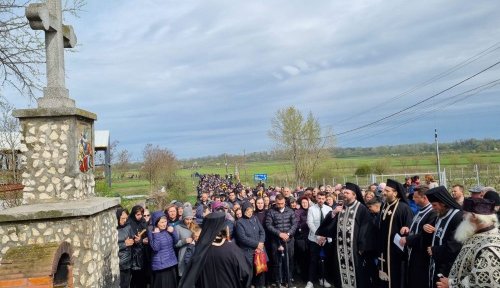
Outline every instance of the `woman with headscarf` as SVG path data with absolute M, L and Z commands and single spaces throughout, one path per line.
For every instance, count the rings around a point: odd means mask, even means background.
M 304 282 L 308 280 L 308 273 L 309 253 L 309 246 L 307 241 L 309 232 L 309 227 L 307 224 L 307 218 L 309 206 L 309 199 L 305 196 L 301 196 L 298 201 L 299 207 L 295 212 L 296 219 L 298 224 L 297 229 L 295 235 L 295 266 L 298 273 Z
M 150 244 L 152 251 L 152 257 L 151 261 L 152 269 L 152 283 L 151 287 L 154 288 L 177 287 L 177 273 L 176 268 L 178 263 L 174 248 L 175 243 L 178 241 L 177 233 L 175 233 L 175 229 L 167 224 L 167 218 L 163 211 L 157 211 L 152 214 L 152 221 L 154 224 L 154 230 L 148 232 L 149 238 L 151 239 Z
M 132 209 L 128 219 L 128 224 L 130 225 L 132 233 L 134 234 L 134 244 L 132 248 L 132 253 L 131 274 L 132 274 L 130 286 L 132 288 L 142 288 L 146 287 L 146 281 L 144 260 L 145 256 L 145 248 L 148 243 L 147 233 L 147 224 L 143 217 L 144 212 L 144 208 L 139 205 L 135 205 Z
M 178 249 L 178 263 L 179 261 L 178 268 L 179 276 L 182 277 L 185 267 L 185 263 L 184 258 L 187 247 L 194 241 L 193 232 L 194 226 L 198 226 L 193 219 L 193 213 L 191 207 L 187 207 L 183 209 L 182 221 L 179 225 L 175 226 L 175 231 L 177 232 L 179 239 L 174 246 Z
M 122 208 L 118 208 L 116 212 L 118 223 L 118 245 L 119 249 L 118 254 L 119 259 L 120 277 L 120 288 L 128 288 L 130 284 L 131 274 L 131 248 L 134 244 L 134 235 L 131 230 L 129 225 L 127 225 L 128 211 Z
M 266 216 L 266 212 L 264 200 L 264 199 L 260 197 L 256 199 L 255 204 L 255 210 L 254 214 L 257 218 L 263 227 L 264 227 L 265 218 Z
M 264 228 L 255 216 L 253 215 L 254 211 L 252 204 L 246 200 L 242 205 L 243 216 L 237 222 L 235 234 L 238 246 L 241 248 L 249 265 L 253 268 L 253 277 L 252 282 L 255 287 L 264 287 L 265 283 L 265 277 L 263 273 L 256 275 L 255 268 L 253 264 L 254 260 L 254 253 L 265 252 L 264 244 L 265 240 L 265 235 Z

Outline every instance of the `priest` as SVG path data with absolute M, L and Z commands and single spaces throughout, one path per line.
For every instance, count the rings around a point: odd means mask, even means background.
M 412 211 L 407 203 L 406 192 L 402 184 L 392 179 L 387 179 L 386 186 L 382 192 L 385 202 L 380 212 L 378 245 L 379 247 L 379 276 L 381 280 L 382 287 L 393 288 L 405 287 L 404 278 L 405 259 L 403 249 L 399 244 L 400 231 L 402 227 L 408 227 L 412 224 L 413 215 Z
M 430 257 L 427 252 L 427 247 L 431 246 L 433 234 L 425 232 L 422 227 L 426 224 L 434 225 L 437 215 L 425 194 L 429 189 L 427 185 L 419 185 L 414 188 L 414 193 L 410 195 L 415 203 L 419 208 L 419 212 L 414 217 L 410 227 L 403 227 L 400 232 L 402 236 L 400 240 L 400 244 L 405 247 L 408 259 L 406 276 L 408 288 L 417 288 L 428 287 L 429 283 L 429 269 Z
M 460 204 L 458 204 L 444 186 L 438 186 L 427 191 L 426 194 L 438 216 L 435 225 L 427 224 L 423 226 L 424 232 L 433 233 L 431 245 L 426 249 L 431 258 L 429 273 L 429 287 L 435 287 L 435 283 L 442 277 L 448 277 L 451 267 L 461 248 L 461 243 L 454 238 L 456 230 L 462 220 L 463 215 Z
M 317 235 L 327 237 L 332 237 L 335 242 L 336 250 L 335 259 L 336 263 L 335 268 L 336 280 L 340 280 L 341 283 L 336 283 L 335 287 L 359 288 L 368 287 L 372 287 L 368 280 L 370 275 L 366 268 L 366 257 L 367 253 L 375 249 L 375 243 L 369 235 L 373 235 L 375 227 L 373 226 L 372 217 L 364 202 L 360 187 L 353 183 L 348 182 L 342 192 L 344 196 L 344 203 L 328 214 L 325 218 L 331 220 L 330 227 L 327 232 L 325 228 L 328 221 L 317 230 Z

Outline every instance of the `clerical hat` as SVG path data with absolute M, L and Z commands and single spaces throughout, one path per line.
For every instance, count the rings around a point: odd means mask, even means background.
M 495 213 L 495 204 L 494 202 L 487 199 L 481 198 L 473 198 L 469 197 L 469 198 L 464 199 L 463 206 L 463 210 L 467 212 L 484 215 L 490 215 Z
M 359 186 L 355 184 L 350 182 L 346 182 L 344 188 L 353 191 L 356 195 L 356 199 L 361 203 L 364 205 L 366 205 L 364 201 L 364 199 L 361 190 Z
M 429 201 L 430 202 L 437 202 L 442 203 L 448 206 L 449 207 L 457 209 L 461 209 L 462 208 L 451 195 L 448 191 L 444 186 L 439 186 L 428 190 L 425 194 Z
M 396 190 L 399 199 L 404 202 L 407 203 L 406 195 L 406 192 L 402 184 L 392 179 L 387 179 L 386 185 Z

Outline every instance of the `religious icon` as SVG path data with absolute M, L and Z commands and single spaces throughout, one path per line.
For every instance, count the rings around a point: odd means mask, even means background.
M 79 161 L 79 168 L 81 172 L 87 172 L 88 170 L 93 168 L 93 152 L 91 143 L 91 139 L 89 139 L 89 130 L 86 128 L 84 128 L 80 135 L 79 145 L 78 150 L 79 148 L 79 153 L 78 157 Z

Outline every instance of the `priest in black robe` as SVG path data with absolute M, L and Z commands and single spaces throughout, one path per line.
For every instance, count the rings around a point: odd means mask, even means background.
M 249 287 L 252 273 L 252 269 L 246 260 L 240 248 L 233 243 L 227 240 L 229 234 L 228 229 L 225 223 L 225 213 L 221 212 L 215 212 L 208 215 L 204 220 L 203 228 L 198 242 L 195 247 L 195 251 L 181 279 L 179 288 L 217 288 L 221 287 L 234 288 L 244 288 Z
M 426 195 L 432 205 L 433 209 L 437 212 L 438 216 L 434 225 L 424 225 L 423 229 L 428 232 L 432 232 L 433 236 L 431 244 L 427 249 L 428 253 L 431 257 L 429 273 L 429 287 L 435 287 L 435 283 L 439 280 L 439 273 L 448 278 L 453 263 L 458 255 L 462 246 L 460 242 L 456 240 L 454 236 L 457 228 L 461 222 L 463 217 L 462 207 L 454 199 L 444 186 L 439 186 L 427 191 Z
M 327 215 L 323 225 L 317 230 L 316 235 L 333 238 L 336 247 L 335 260 L 335 287 L 356 288 L 371 287 L 369 280 L 369 272 L 367 271 L 366 258 L 367 253 L 375 248 L 375 243 L 372 237 L 375 229 L 373 225 L 372 218 L 368 209 L 365 205 L 359 186 L 352 183 L 346 183 L 345 188 L 342 192 L 344 196 L 344 204 L 339 206 Z
M 402 227 L 408 227 L 412 224 L 413 213 L 407 202 L 404 188 L 401 183 L 391 179 L 387 179 L 386 186 L 383 191 L 383 195 L 385 202 L 380 212 L 379 233 L 379 240 L 378 244 L 379 248 L 379 275 L 382 287 L 395 288 L 405 287 L 404 279 L 405 267 L 405 255 L 403 251 L 395 242 L 399 244 L 399 240 L 395 238 L 399 233 Z
M 431 246 L 433 234 L 425 232 L 422 227 L 426 224 L 434 225 L 437 215 L 425 194 L 425 192 L 429 190 L 427 185 L 420 185 L 414 188 L 414 193 L 410 195 L 410 196 L 419 208 L 419 212 L 414 217 L 410 227 L 403 227 L 400 232 L 401 236 L 400 245 L 405 246 L 405 250 L 408 259 L 406 272 L 407 288 L 419 288 L 428 287 L 429 283 L 429 272 L 430 257 L 427 252 L 427 247 Z

